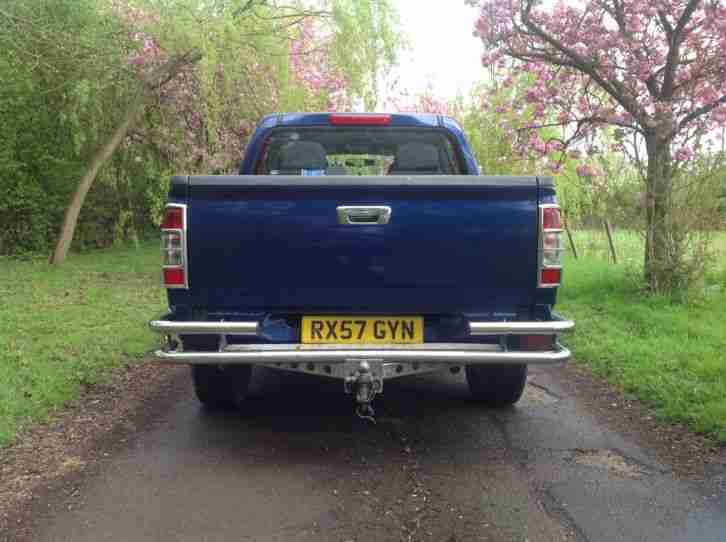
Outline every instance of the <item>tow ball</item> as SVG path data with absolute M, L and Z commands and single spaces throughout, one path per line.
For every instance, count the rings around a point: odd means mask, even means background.
M 346 393 L 353 395 L 356 403 L 356 407 L 355 411 L 358 417 L 375 423 L 375 413 L 371 405 L 376 395 L 382 393 L 383 387 L 383 360 L 368 360 L 356 361 L 352 360 L 345 363 L 350 367 L 346 370 L 347 375 L 344 381 L 344 388 Z

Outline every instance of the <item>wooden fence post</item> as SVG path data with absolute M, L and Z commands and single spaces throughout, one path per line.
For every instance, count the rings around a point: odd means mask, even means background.
M 618 262 L 617 256 L 615 248 L 612 237 L 611 226 L 608 220 L 604 221 L 605 228 L 612 257 L 614 263 L 617 264 Z
M 564 228 L 569 240 L 569 242 L 573 255 L 576 261 L 578 259 L 578 255 L 576 247 L 571 233 L 568 226 L 567 222 L 565 220 L 564 224 Z

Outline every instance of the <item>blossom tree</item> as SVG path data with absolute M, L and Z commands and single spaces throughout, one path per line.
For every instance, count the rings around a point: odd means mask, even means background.
M 534 115 L 529 128 L 563 127 L 560 144 L 567 146 L 592 136 L 599 129 L 612 126 L 623 141 L 633 141 L 633 149 L 643 168 L 646 198 L 645 213 L 646 230 L 645 277 L 652 290 L 664 290 L 672 283 L 669 240 L 673 187 L 680 165 L 692 158 L 704 136 L 726 121 L 726 8 L 721 0 L 581 0 L 545 2 L 538 0 L 486 0 L 476 3 L 480 5 L 481 13 L 476 25 L 476 33 L 485 45 L 484 64 L 502 69 L 520 70 L 533 75 L 534 81 L 524 97 Z
M 126 66 L 119 73 L 117 86 L 121 98 L 126 104 L 111 130 L 93 153 L 66 210 L 60 232 L 49 262 L 60 265 L 66 258 L 83 204 L 99 172 L 122 144 L 128 143 L 129 135 L 146 137 L 188 171 L 207 169 L 225 171 L 239 159 L 240 151 L 253 127 L 252 119 L 272 111 L 272 107 L 279 103 L 280 85 L 272 61 L 289 52 L 291 40 L 294 47 L 315 52 L 308 55 L 307 73 L 302 65 L 296 73 L 304 73 L 305 77 L 296 79 L 308 94 L 340 95 L 345 82 L 339 72 L 331 69 L 326 61 L 326 49 L 317 51 L 312 21 L 327 13 L 300 5 L 280 6 L 261 0 L 234 0 L 221 4 L 206 4 L 197 0 L 174 0 L 168 3 L 158 3 L 153 0 L 108 0 L 102 4 L 106 14 L 120 22 L 126 33 L 116 54 L 125 58 Z M 167 116 L 167 120 L 144 134 L 137 128 L 143 115 L 152 109 L 153 104 L 158 112 L 171 109 L 174 114 Z
M 385 107 L 395 111 L 406 113 L 428 113 L 440 115 L 456 117 L 459 112 L 458 104 L 447 100 L 435 94 L 432 89 L 426 89 L 423 93 L 413 94 L 405 92 L 389 96 L 385 103 Z
M 322 32 L 319 24 L 314 18 L 308 17 L 300 26 L 298 36 L 292 40 L 290 48 L 290 68 L 294 78 L 308 93 L 313 98 L 325 97 L 327 109 L 331 111 L 350 109 L 352 105 L 347 91 L 347 80 L 342 70 L 332 65 L 331 58 L 331 51 L 333 36 L 327 36 Z
M 279 110 L 337 110 L 350 108 L 350 100 L 346 91 L 346 78 L 342 71 L 331 65 L 330 58 L 331 37 L 321 30 L 320 20 L 310 16 L 300 16 L 296 25 L 289 25 L 290 40 L 279 40 L 274 56 L 269 48 L 264 54 L 250 51 L 245 62 L 229 63 L 217 62 L 210 74 L 192 66 L 180 72 L 174 81 L 157 91 L 153 105 L 155 116 L 132 132 L 129 144 L 150 142 L 179 169 L 189 173 L 205 172 L 232 173 L 237 169 L 246 144 L 258 120 L 265 115 Z M 143 67 L 149 60 L 143 56 L 137 61 Z
M 126 97 L 127 103 L 113 129 L 98 146 L 89 158 L 87 166 L 67 207 L 55 247 L 49 259 L 50 264 L 62 264 L 65 260 L 71 244 L 80 213 L 87 195 L 101 169 L 109 160 L 143 111 L 150 95 L 167 85 L 176 78 L 178 74 L 188 67 L 197 63 L 202 57 L 202 52 L 191 47 L 168 54 L 164 54 L 154 39 L 149 35 L 139 31 L 129 31 L 131 40 L 139 42 L 137 53 L 127 59 L 129 64 L 139 69 L 137 81 Z M 128 8 L 124 14 L 129 21 L 136 23 L 144 17 L 154 20 L 139 9 Z M 119 73 L 118 76 L 121 81 L 127 74 Z M 117 9 L 117 5 L 111 4 L 112 11 Z

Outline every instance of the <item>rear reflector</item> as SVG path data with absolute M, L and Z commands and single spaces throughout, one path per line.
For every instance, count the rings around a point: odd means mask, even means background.
M 184 229 L 184 217 L 183 208 L 179 207 L 170 207 L 172 206 L 166 208 L 165 215 L 164 219 L 161 225 L 161 229 Z
M 377 114 L 373 115 L 369 114 L 331 114 L 329 120 L 331 125 L 359 125 L 382 126 L 386 126 L 390 124 L 391 119 L 390 115 L 382 114 Z
M 164 284 L 167 286 L 185 286 L 185 270 L 181 268 L 166 268 L 163 270 L 164 278 Z
M 162 231 L 162 262 L 164 266 L 181 267 L 184 263 L 183 254 L 182 233 L 177 231 Z
M 550 286 L 559 285 L 561 282 L 561 268 L 554 268 L 550 269 L 546 268 L 541 270 L 541 278 L 540 282 L 541 286 Z
M 549 335 L 525 335 L 519 337 L 519 349 L 527 351 L 545 351 L 553 349 L 553 336 Z

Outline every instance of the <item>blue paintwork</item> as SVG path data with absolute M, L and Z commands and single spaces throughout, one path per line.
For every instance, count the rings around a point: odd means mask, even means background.
M 479 175 L 479 167 L 463 131 L 463 130 L 457 121 L 450 117 L 442 116 L 440 119 L 443 126 L 455 139 L 465 159 L 468 174 L 475 175 Z
M 496 320 L 517 318 L 549 318 L 556 291 L 536 289 L 538 203 L 555 201 L 551 187 L 499 186 L 408 188 L 397 186 L 358 187 L 353 176 L 345 189 L 315 185 L 281 188 L 173 185 L 170 201 L 188 204 L 189 290 L 168 290 L 169 303 L 178 318 L 253 319 L 262 322 L 261 333 L 264 341 L 293 342 L 299 339 L 299 314 L 308 313 L 424 314 L 426 318 L 426 340 L 468 341 L 464 317 Z M 329 113 L 271 115 L 262 119 L 253 135 L 239 172 L 252 175 L 265 138 L 277 127 L 329 125 Z M 393 115 L 389 126 L 416 126 L 446 131 L 461 152 L 467 175 L 479 175 L 478 166 L 460 127 L 453 119 L 432 114 Z M 390 225 L 338 226 L 335 209 L 338 205 L 386 205 L 394 208 Z
M 189 278 L 192 288 L 187 292 L 176 291 L 177 296 L 187 295 L 186 304 L 221 310 L 245 309 L 287 312 L 338 312 L 348 310 L 373 313 L 446 313 L 497 309 L 513 311 L 532 302 L 536 264 L 536 191 L 527 187 L 415 188 L 355 186 L 355 177 L 345 189 L 316 186 L 267 189 L 239 187 L 190 187 L 191 204 L 188 213 Z M 394 211 L 389 225 L 338 226 L 335 208 L 339 205 L 390 205 Z

